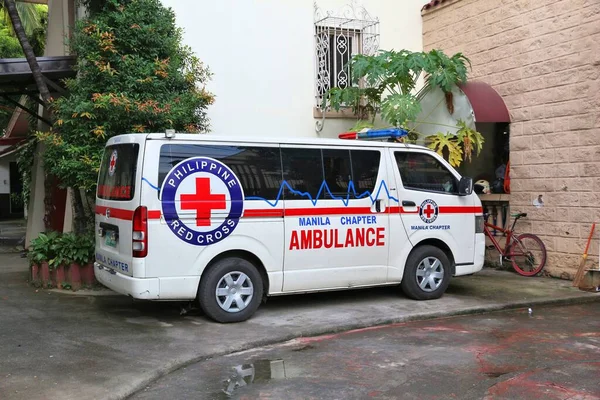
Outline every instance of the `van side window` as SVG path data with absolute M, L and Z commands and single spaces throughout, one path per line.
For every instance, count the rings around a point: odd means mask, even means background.
M 275 200 L 280 189 L 282 178 L 281 161 L 278 147 L 258 147 L 180 144 L 166 144 L 161 147 L 159 166 L 159 187 L 161 186 L 170 169 L 187 158 L 201 156 L 217 159 L 227 165 L 236 175 L 242 184 L 245 197 L 258 197 L 269 200 Z
M 324 169 L 325 181 L 330 192 L 324 191 L 325 198 L 331 198 L 332 196 L 341 197 L 346 197 L 348 193 L 349 184 L 352 179 L 352 172 L 350 154 L 349 150 L 322 149 Z
M 458 191 L 458 182 L 454 175 L 442 164 L 437 159 L 430 155 L 424 153 L 412 152 L 395 152 L 395 156 L 402 180 L 403 186 L 408 189 L 456 194 Z
M 281 151 L 283 167 L 283 178 L 292 189 L 291 192 L 288 187 L 285 188 L 284 195 L 285 199 L 293 200 L 308 199 L 308 197 L 300 194 L 299 192 L 308 193 L 313 200 L 318 198 L 325 199 L 325 190 L 319 192 L 324 179 L 322 154 L 320 149 L 300 148 L 282 148 Z
M 350 150 L 353 181 L 357 194 L 359 195 L 367 191 L 372 193 L 376 190 L 377 180 L 381 156 L 379 151 L 365 150 Z

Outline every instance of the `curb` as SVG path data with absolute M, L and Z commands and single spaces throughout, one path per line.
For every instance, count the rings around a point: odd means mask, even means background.
M 96 289 L 98 290 L 90 289 L 80 289 L 75 291 L 68 289 L 58 289 L 55 288 L 51 289 L 46 289 L 46 291 L 59 294 L 75 296 L 100 297 L 111 297 L 109 296 L 118 297 L 124 297 L 122 295 L 113 291 L 109 289 Z
M 230 355 L 260 347 L 278 344 L 295 339 L 306 337 L 312 337 L 351 331 L 370 327 L 383 326 L 406 322 L 431 320 L 441 318 L 479 314 L 516 309 L 535 306 L 564 305 L 585 304 L 600 301 L 600 296 L 586 295 L 581 296 L 553 299 L 545 299 L 507 303 L 468 308 L 451 312 L 432 312 L 396 318 L 383 318 L 375 321 L 350 323 L 334 327 L 325 327 L 308 331 L 302 331 L 298 334 L 288 334 L 275 338 L 252 341 L 245 344 L 225 351 L 173 361 L 163 367 L 151 372 L 139 383 L 122 390 L 116 389 L 116 394 L 109 399 L 121 400 L 129 398 L 157 380 L 188 366 L 213 358 Z

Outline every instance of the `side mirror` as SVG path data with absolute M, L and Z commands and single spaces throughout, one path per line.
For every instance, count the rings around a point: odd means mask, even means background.
M 468 177 L 462 177 L 459 183 L 458 192 L 459 196 L 465 196 L 469 195 L 473 193 L 473 179 Z

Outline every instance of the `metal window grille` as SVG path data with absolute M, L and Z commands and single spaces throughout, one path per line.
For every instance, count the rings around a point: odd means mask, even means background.
M 332 87 L 345 88 L 352 84 L 349 63 L 352 57 L 357 54 L 372 55 L 376 53 L 379 47 L 379 19 L 371 16 L 364 7 L 360 5 L 354 0 L 352 3 L 335 12 L 330 11 L 322 12 L 315 3 L 315 48 L 316 54 L 315 105 L 321 111 L 326 111 L 323 101 L 326 94 Z

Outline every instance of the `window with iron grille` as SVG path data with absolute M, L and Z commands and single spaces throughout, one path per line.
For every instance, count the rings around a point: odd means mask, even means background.
M 315 105 L 320 111 L 324 111 L 323 99 L 331 88 L 345 88 L 352 84 L 351 80 L 350 61 L 355 54 L 373 55 L 377 52 L 379 45 L 379 22 L 377 18 L 371 17 L 364 7 L 357 5 L 355 1 L 336 12 L 323 12 L 315 5 Z

